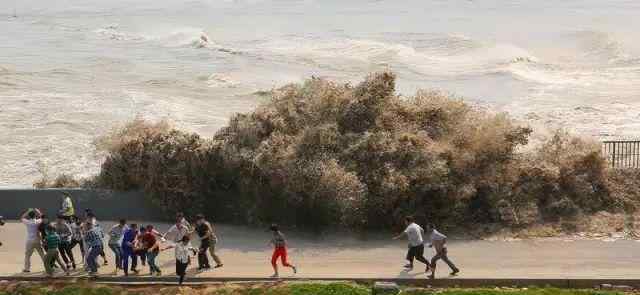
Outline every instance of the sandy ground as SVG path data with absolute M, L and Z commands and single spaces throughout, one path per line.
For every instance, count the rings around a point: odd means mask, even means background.
M 449 249 L 450 257 L 461 269 L 460 278 L 603 278 L 640 279 L 640 242 L 625 240 L 611 241 L 581 240 L 577 241 L 556 239 L 518 241 L 450 241 Z M 363 240 L 347 236 L 319 236 L 288 232 L 290 261 L 300 268 L 297 277 L 316 278 L 425 278 L 423 266 L 417 262 L 414 271 L 403 271 L 406 242 L 380 238 Z M 219 239 L 218 252 L 226 266 L 222 268 L 202 273 L 195 272 L 195 260 L 190 268 L 192 276 L 218 277 L 266 277 L 272 274 L 270 263 L 271 248 L 267 244 L 270 237 L 268 232 L 242 227 L 217 225 Z M 13 221 L 0 228 L 0 239 L 4 244 L 0 249 L 0 276 L 19 275 L 23 267 L 26 230 L 22 224 Z M 172 249 L 159 254 L 159 264 L 165 276 L 174 274 L 174 258 Z M 42 261 L 35 253 L 32 258 L 32 276 L 42 275 Z M 110 264 L 100 268 L 100 275 L 112 275 L 114 270 L 112 253 L 105 248 Z M 438 277 L 446 277 L 449 271 L 445 264 L 440 261 Z M 282 277 L 292 276 L 288 269 L 281 272 Z M 165 230 L 169 225 L 155 224 L 159 229 Z M 79 248 L 75 248 L 76 257 L 80 257 Z M 111 223 L 103 221 L 103 227 L 108 227 Z M 139 275 L 148 275 L 147 268 Z M 427 253 L 428 259 L 432 254 L 430 249 Z M 80 272 L 73 273 L 77 275 L 84 275 Z

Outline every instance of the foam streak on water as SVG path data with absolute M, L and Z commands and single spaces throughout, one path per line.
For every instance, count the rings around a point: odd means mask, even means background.
M 347 81 L 357 81 L 369 72 L 390 69 L 398 74 L 400 91 L 408 95 L 420 88 L 443 89 L 466 97 L 469 101 L 507 112 L 540 128 L 560 126 L 588 135 L 604 138 L 640 136 L 640 17 L 640 2 L 625 0 L 526 1 L 522 0 L 457 1 L 413 0 L 406 1 L 340 0 L 204 0 L 184 1 L 162 0 L 51 0 L 4 0 L 0 6 L 0 168 L 0 186 L 28 186 L 38 176 L 36 162 L 42 159 L 50 168 L 52 174 L 65 173 L 88 175 L 98 170 L 100 159 L 95 153 L 92 141 L 112 128 L 139 115 L 151 119 L 169 118 L 179 127 L 209 136 L 222 126 L 231 114 L 251 110 L 259 101 L 251 93 L 302 80 L 312 75 Z

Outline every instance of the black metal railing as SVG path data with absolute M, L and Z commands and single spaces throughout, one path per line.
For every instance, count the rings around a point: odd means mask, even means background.
M 602 144 L 602 150 L 603 154 L 607 159 L 610 166 L 614 168 L 640 168 L 640 141 L 623 140 L 619 141 L 604 141 Z

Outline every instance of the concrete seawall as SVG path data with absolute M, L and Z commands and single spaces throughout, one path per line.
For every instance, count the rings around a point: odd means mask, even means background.
M 151 221 L 162 220 L 166 220 L 157 206 L 153 205 L 149 199 L 141 192 L 136 191 L 128 192 L 117 192 L 105 190 L 63 189 L 2 189 L 0 192 L 0 215 L 7 219 L 18 219 L 23 212 L 29 208 L 41 208 L 48 216 L 56 216 L 61 205 L 62 193 L 66 191 L 71 194 L 75 209 L 77 214 L 82 214 L 86 208 L 91 208 L 100 220 L 117 220 L 120 218 L 134 218 L 140 220 L 147 220 Z

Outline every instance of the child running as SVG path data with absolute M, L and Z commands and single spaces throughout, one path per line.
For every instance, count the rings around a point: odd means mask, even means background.
M 286 239 L 283 233 L 279 229 L 278 225 L 272 224 L 270 228 L 272 232 L 273 236 L 270 242 L 274 246 L 274 250 L 271 261 L 272 266 L 274 270 L 273 278 L 279 277 L 279 274 L 277 262 L 278 258 L 281 258 L 282 264 L 284 267 L 288 267 L 292 268 L 294 274 L 298 273 L 297 272 L 297 268 L 293 265 L 289 264 L 287 254 L 287 244 Z
M 184 235 L 180 242 L 162 249 L 163 251 L 168 249 L 175 248 L 176 268 L 176 273 L 179 278 L 179 284 L 182 285 L 186 274 L 186 270 L 188 266 L 191 262 L 191 258 L 196 254 L 197 250 L 190 244 L 190 240 L 189 236 Z
M 427 228 L 427 233 L 430 234 L 430 243 L 429 247 L 433 247 L 436 251 L 436 256 L 432 257 L 431 264 L 431 275 L 427 276 L 430 280 L 435 278 L 436 265 L 438 260 L 441 259 L 449 266 L 452 271 L 449 275 L 453 276 L 457 275 L 460 271 L 453 263 L 448 257 L 448 252 L 446 246 L 446 241 L 447 237 L 443 234 L 437 231 L 433 224 L 429 224 Z

